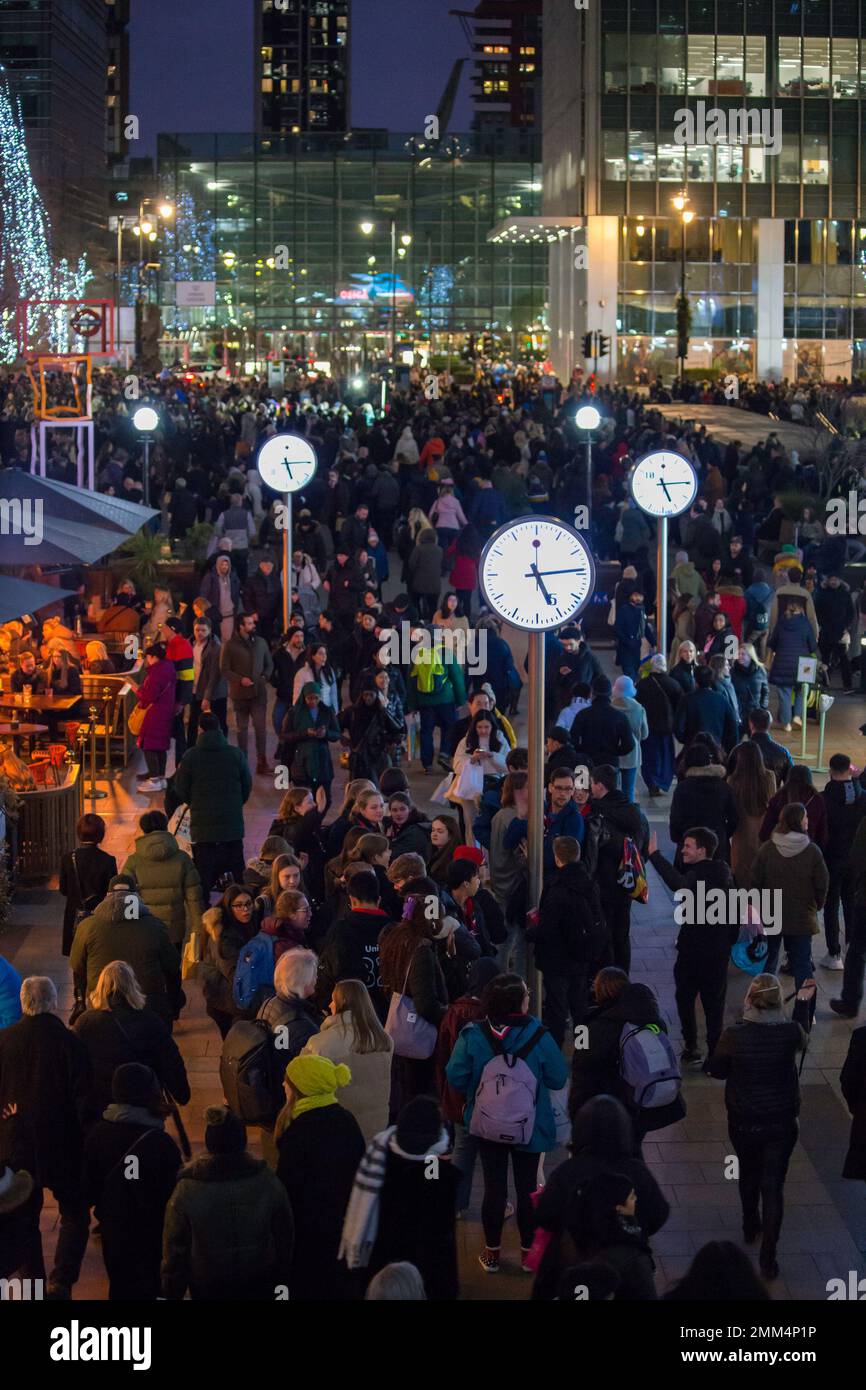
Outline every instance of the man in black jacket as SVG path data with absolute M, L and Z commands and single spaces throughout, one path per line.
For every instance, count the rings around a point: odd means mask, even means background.
M 769 732 L 772 720 L 770 710 L 755 708 L 748 715 L 748 737 L 760 750 L 766 767 L 774 772 L 779 787 L 783 786 L 794 760 L 787 748 L 772 738 Z M 728 762 L 728 772 L 732 772 L 736 765 L 737 744 L 732 750 Z
M 544 1021 L 559 1047 L 563 1044 L 569 1012 L 574 1028 L 582 1022 L 587 1008 L 587 978 L 589 964 L 604 954 L 607 936 L 597 887 L 580 862 L 580 844 L 571 836 L 557 836 L 552 844 L 556 871 L 542 892 L 537 925 L 526 932 L 526 940 L 535 946 L 535 964 L 542 973 L 544 984 Z
M 830 757 L 829 764 L 830 779 L 822 792 L 827 814 L 827 842 L 824 853 L 829 875 L 829 886 L 824 908 L 824 926 L 828 953 L 819 964 L 825 968 L 842 970 L 839 916 L 840 905 L 844 917 L 846 941 L 850 938 L 854 920 L 854 875 L 849 863 L 853 842 L 861 821 L 866 815 L 866 790 L 853 775 L 851 759 L 845 754 L 838 753 Z
M 52 1191 L 59 1207 L 60 1226 L 53 1268 L 47 1283 L 47 1296 L 66 1300 L 78 1278 L 89 1234 L 89 1212 L 81 1190 L 82 1143 L 85 1124 L 96 1116 L 89 1113 L 91 1090 L 91 1063 L 85 1047 L 57 1016 L 58 998 L 54 983 L 46 977 L 28 977 L 21 986 L 22 1019 L 0 1032 L 0 1159 L 16 1170 L 25 1169 L 34 1179 L 32 1244 L 25 1264 L 19 1271 L 21 1277 L 44 1280 L 45 1270 L 38 1221 L 45 1187 Z
M 618 768 L 620 757 L 632 752 L 635 742 L 628 719 L 622 711 L 612 707 L 612 684 L 606 676 L 599 676 L 592 682 L 593 700 L 591 706 L 576 715 L 571 728 L 571 739 L 577 755 L 577 762 L 587 760 Z
M 560 726 L 553 726 L 546 735 L 545 744 L 547 756 L 547 761 L 544 771 L 544 785 L 549 785 L 555 772 L 563 768 L 573 772 L 579 761 L 568 730 Z
M 617 786 L 617 770 L 608 764 L 594 767 L 590 775 L 591 809 L 602 817 L 603 832 L 598 851 L 597 879 L 605 921 L 610 934 L 614 964 L 627 973 L 630 966 L 630 915 L 632 900 L 630 893 L 618 885 L 618 874 L 626 837 L 631 838 L 639 849 L 643 848 L 643 819 L 640 811 Z
M 682 1062 L 697 1065 L 703 1059 L 697 1044 L 696 1000 L 699 995 L 704 1010 L 707 1036 L 707 1056 L 712 1055 L 723 1029 L 729 953 L 740 932 L 735 900 L 727 897 L 711 915 L 705 908 L 704 894 L 718 889 L 727 894 L 736 886 L 730 866 L 714 857 L 718 847 L 718 837 L 707 827 L 693 827 L 684 834 L 681 851 L 684 870 L 681 874 L 658 850 L 655 832 L 650 837 L 650 862 L 663 880 L 676 894 L 675 920 L 680 924 L 674 973 L 677 1008 L 683 1034 Z
M 260 558 L 255 572 L 248 578 L 243 587 L 244 612 L 255 613 L 258 618 L 258 634 L 270 643 L 281 629 L 282 623 L 282 585 L 280 577 L 275 573 L 273 556 L 268 551 Z
M 374 869 L 359 869 L 350 876 L 347 892 L 349 908 L 344 917 L 334 924 L 325 941 L 320 959 L 315 1001 L 325 1010 L 329 1005 L 334 985 L 341 979 L 356 979 L 364 983 L 380 1021 L 384 1022 L 388 1012 L 388 1000 L 382 987 L 379 968 L 379 937 L 383 930 L 392 923 L 380 906 L 380 889 Z

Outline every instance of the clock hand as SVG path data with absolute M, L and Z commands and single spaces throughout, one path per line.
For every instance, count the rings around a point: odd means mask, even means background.
M 664 479 L 660 479 L 659 482 L 662 489 L 663 489 L 668 500 L 672 500 L 671 495 Z
M 535 578 L 538 585 L 548 605 L 552 605 L 553 601 L 549 592 L 543 582 L 540 571 L 536 565 L 531 565 L 531 573 Z
M 537 571 L 535 566 L 532 570 L 537 574 L 547 576 L 565 574 L 581 573 L 580 567 L 573 567 L 566 569 L 551 571 Z M 533 577 L 533 574 L 527 574 L 523 577 Z

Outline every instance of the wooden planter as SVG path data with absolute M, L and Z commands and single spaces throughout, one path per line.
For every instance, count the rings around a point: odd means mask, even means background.
M 80 766 L 75 765 L 70 768 L 66 782 L 60 786 L 20 792 L 21 809 L 17 827 L 18 850 L 15 871 L 17 883 L 24 884 L 46 881 L 59 871 L 60 857 L 76 848 L 76 824 L 83 810 L 83 789 Z

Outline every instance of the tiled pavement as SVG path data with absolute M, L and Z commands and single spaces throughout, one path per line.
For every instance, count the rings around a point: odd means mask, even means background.
M 820 971 L 817 1019 L 802 1077 L 801 1140 L 794 1153 L 785 1190 L 786 1211 L 779 1251 L 781 1275 L 770 1287 L 774 1299 L 824 1299 L 828 1278 L 866 1273 L 866 1189 L 839 1177 L 847 1142 L 848 1116 L 838 1090 L 838 1076 L 853 1024 L 835 1017 L 827 1005 L 841 978 Z M 643 1153 L 672 1206 L 668 1223 L 653 1239 L 659 1289 L 684 1273 L 694 1252 L 710 1239 L 740 1239 L 740 1215 L 736 1183 L 724 1177 L 725 1157 L 731 1152 L 726 1129 L 722 1083 L 691 1073 L 684 1082 L 688 1113 L 683 1122 L 648 1137 Z M 22 973 L 49 973 L 61 988 L 64 1008 L 72 1007 L 68 968 L 59 951 L 61 903 L 56 892 L 30 893 L 15 909 L 1 948 Z M 649 905 L 633 907 L 633 976 L 655 988 L 673 1036 L 679 1039 L 672 980 L 675 933 L 670 895 L 651 869 Z M 202 1110 L 222 1098 L 218 1075 L 219 1040 L 195 986 L 187 990 L 191 1002 L 174 1032 L 186 1060 L 194 1096 L 183 1116 L 195 1148 L 202 1146 Z M 459 1227 L 462 1295 L 468 1299 L 526 1299 L 530 1280 L 519 1272 L 517 1232 L 507 1222 L 500 1275 L 485 1275 L 478 1267 L 480 1182 L 477 1177 L 469 1219 Z M 131 791 L 133 768 L 112 784 L 109 798 L 95 807 L 110 823 L 107 847 L 122 863 L 134 837 L 137 816 L 152 803 Z M 861 700 L 838 701 L 830 716 L 827 753 L 843 748 L 855 757 L 864 747 L 855 730 L 863 717 Z M 258 778 L 247 814 L 247 855 L 253 854 L 267 833 L 278 797 L 265 778 Z M 105 1297 L 105 1281 L 97 1240 L 91 1241 L 76 1298 Z M 669 847 L 667 832 L 668 798 L 643 803 L 664 850 Z M 738 1015 L 745 989 L 746 978 L 732 969 L 729 981 L 728 1018 Z M 48 1200 L 42 1217 L 47 1255 L 54 1245 L 56 1210 Z M 423 807 L 435 782 L 409 769 L 415 798 Z M 546 1158 L 548 1172 L 566 1155 L 559 1152 Z M 815 955 L 823 953 L 823 939 L 817 939 Z M 334 794 L 342 790 L 342 773 Z

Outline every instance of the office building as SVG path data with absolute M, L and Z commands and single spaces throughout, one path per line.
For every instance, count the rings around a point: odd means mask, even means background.
M 105 0 L 108 46 L 106 76 L 106 151 L 109 165 L 113 166 L 126 158 L 128 154 L 128 145 L 124 127 L 125 117 L 129 112 L 129 44 L 128 27 L 130 15 L 130 0 Z
M 349 0 L 284 0 L 279 9 L 272 0 L 253 0 L 255 23 L 254 52 L 254 130 L 280 135 L 347 131 L 349 123 Z
M 488 132 L 500 129 L 533 130 L 539 125 L 541 94 L 542 0 L 480 0 L 474 11 L 451 11 L 461 18 L 474 55 L 471 90 L 474 107 L 473 129 Z

